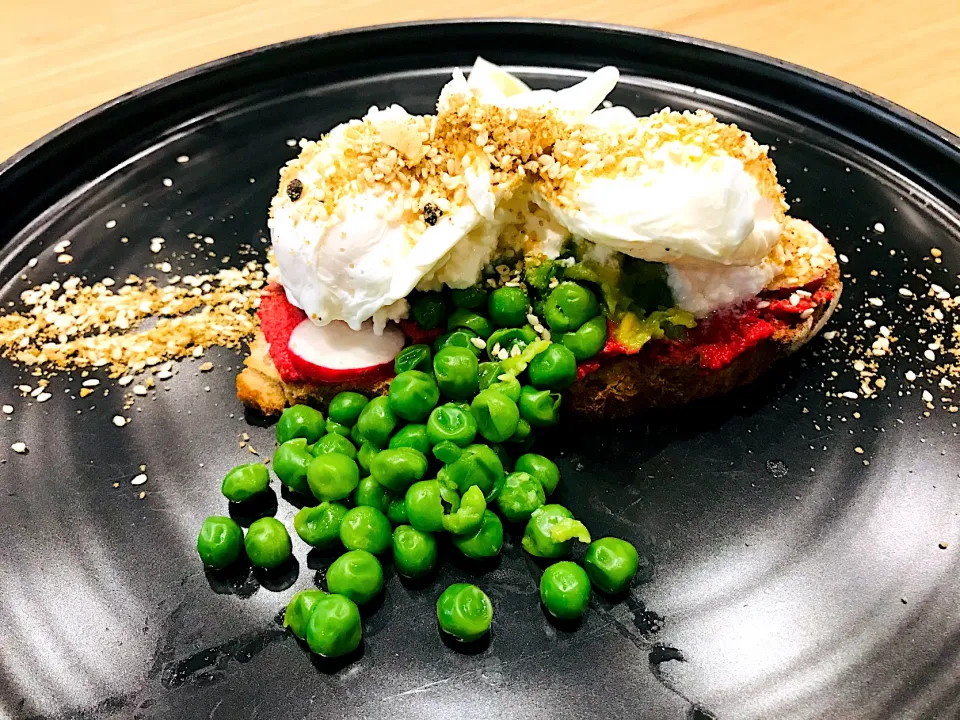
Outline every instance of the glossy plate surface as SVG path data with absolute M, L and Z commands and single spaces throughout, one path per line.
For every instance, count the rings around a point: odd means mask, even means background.
M 661 107 L 708 109 L 770 143 L 795 214 L 817 223 L 845 257 L 846 289 L 832 341 L 823 337 L 739 395 L 643 420 L 586 426 L 568 423 L 545 444 L 564 472 L 559 496 L 598 536 L 618 534 L 637 544 L 643 561 L 637 584 L 620 603 L 597 596 L 579 629 L 556 628 L 545 619 L 536 597 L 539 572 L 512 535 L 499 565 L 478 577 L 453 561 L 425 589 L 404 585 L 389 568 L 383 605 L 366 619 L 363 657 L 344 668 L 316 662 L 279 626 L 278 617 L 293 592 L 311 586 L 331 558 L 309 556 L 295 539 L 299 568 L 287 578 L 208 579 L 192 547 L 203 517 L 227 510 L 218 486 L 227 469 L 252 457 L 238 442 L 243 432 L 260 453 L 272 453 L 273 429 L 248 422 L 232 393 L 240 354 L 210 350 L 214 371 L 200 375 L 197 362 L 184 362 L 156 396 L 138 400 L 128 427 L 114 427 L 123 392 L 76 399 L 79 377 L 56 377 L 47 403 L 20 397 L 15 387 L 31 377 L 0 361 L 0 401 L 16 406 L 0 423 L 0 715 L 19 718 L 653 718 L 952 718 L 960 715 L 960 561 L 960 443 L 945 392 L 923 374 L 934 365 L 922 355 L 934 332 L 921 317 L 931 280 L 960 295 L 960 151 L 951 135 L 881 100 L 806 71 L 698 41 L 626 29 L 555 23 L 482 22 L 377 28 L 292 42 L 214 63 L 121 98 L 44 139 L 0 168 L 0 301 L 17 303 L 22 289 L 52 278 L 163 274 L 147 266 L 166 260 L 178 274 L 214 267 L 246 243 L 263 255 L 266 213 L 280 166 L 298 152 L 287 140 L 314 136 L 376 104 L 402 103 L 410 112 L 427 112 L 454 65 L 468 66 L 478 54 L 514 68 L 533 86 L 563 86 L 605 63 L 619 66 L 624 78 L 610 99 L 643 114 Z M 490 645 L 470 655 L 448 648 L 438 634 L 433 607 L 443 587 L 475 576 L 497 608 Z M 876 359 L 887 385 L 873 401 L 836 396 L 860 388 L 854 365 L 877 336 L 882 324 L 897 338 L 892 353 Z M 214 258 L 196 250 L 188 233 L 215 237 Z M 70 238 L 73 264 L 58 265 L 54 244 Z M 280 498 L 278 517 L 290 525 L 294 509 Z M 129 485 L 143 464 L 150 480 L 141 487 Z M 167 238 L 162 254 L 148 250 L 153 236 Z M 26 456 L 7 450 L 15 440 L 27 443 Z M 927 411 L 922 390 L 936 397 Z

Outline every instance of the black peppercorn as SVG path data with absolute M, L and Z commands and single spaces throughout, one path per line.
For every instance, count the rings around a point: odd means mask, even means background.
M 424 221 L 430 226 L 434 226 L 443 214 L 442 210 L 435 204 L 431 202 L 429 202 L 424 205 L 423 212 Z
M 298 179 L 294 179 L 287 185 L 286 190 L 287 194 L 291 201 L 297 201 L 302 196 L 303 188 L 302 182 Z

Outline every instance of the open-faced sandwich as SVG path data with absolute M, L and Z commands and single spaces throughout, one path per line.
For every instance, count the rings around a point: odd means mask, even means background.
M 275 269 L 258 311 L 261 327 L 237 382 L 239 399 L 267 414 L 295 403 L 324 403 L 343 389 L 381 394 L 397 370 L 431 367 L 431 354 L 448 345 L 465 347 L 480 359 L 480 386 L 517 377 L 523 384 L 564 394 L 565 410 L 602 418 L 691 401 L 745 384 L 816 335 L 834 309 L 842 288 L 834 250 L 815 226 L 790 216 L 768 149 L 738 127 L 718 122 L 710 113 L 662 111 L 639 118 L 623 107 L 600 107 L 619 79 L 615 68 L 603 68 L 574 86 L 558 91 L 534 89 L 480 58 L 466 79 L 458 70 L 439 96 L 436 115 L 412 116 L 397 104 L 334 128 L 317 142 L 301 142 L 302 154 L 283 168 L 270 219 Z

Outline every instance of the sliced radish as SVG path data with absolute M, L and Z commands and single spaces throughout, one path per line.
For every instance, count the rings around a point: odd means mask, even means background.
M 290 335 L 288 347 L 293 365 L 308 380 L 323 382 L 343 382 L 376 376 L 389 376 L 393 370 L 393 360 L 405 345 L 406 339 L 404 333 L 393 325 L 388 326 L 380 336 L 374 334 L 372 322 L 365 322 L 359 331 L 354 331 L 345 322 L 335 321 L 321 327 L 306 319 L 296 326 Z

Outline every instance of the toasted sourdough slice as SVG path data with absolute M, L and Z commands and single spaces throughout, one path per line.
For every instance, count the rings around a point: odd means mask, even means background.
M 739 355 L 728 365 L 718 370 L 704 372 L 695 356 L 682 363 L 662 363 L 643 355 L 624 355 L 603 360 L 598 369 L 577 382 L 567 393 L 564 411 L 592 419 L 624 417 L 652 409 L 679 405 L 728 391 L 753 381 L 777 361 L 795 352 L 818 333 L 836 308 L 842 289 L 838 265 L 834 264 L 826 272 L 821 288 L 832 295 L 830 302 L 818 305 L 811 316 L 793 326 L 784 325 L 777 328 L 772 335 Z M 349 384 L 329 384 L 317 385 L 283 382 L 269 354 L 268 344 L 261 333 L 251 344 L 245 368 L 237 378 L 237 395 L 243 403 L 265 414 L 277 414 L 290 404 L 303 403 L 324 406 L 338 393 L 345 390 L 356 390 L 372 395 L 385 393 L 390 380 L 381 380 L 359 387 Z

